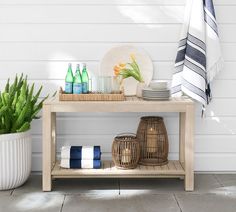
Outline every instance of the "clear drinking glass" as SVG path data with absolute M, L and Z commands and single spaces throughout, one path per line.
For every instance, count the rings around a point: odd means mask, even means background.
M 103 93 L 108 94 L 112 92 L 112 77 L 110 76 L 99 76 L 98 79 L 98 91 L 99 93 Z

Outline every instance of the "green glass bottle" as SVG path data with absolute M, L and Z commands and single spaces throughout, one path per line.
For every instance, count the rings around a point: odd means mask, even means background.
M 88 93 L 89 91 L 89 79 L 88 74 L 86 69 L 86 65 L 87 64 L 83 63 L 82 78 L 82 93 Z
M 73 93 L 76 94 L 81 94 L 82 92 L 82 80 L 80 72 L 80 66 L 81 65 L 77 64 L 76 72 L 74 77 L 73 88 Z
M 73 93 L 73 83 L 74 79 L 72 70 L 72 66 L 70 62 L 68 65 L 68 69 L 67 74 L 65 80 L 65 93 Z

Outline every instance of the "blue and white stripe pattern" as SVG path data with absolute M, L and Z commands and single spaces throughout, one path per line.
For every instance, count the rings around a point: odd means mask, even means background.
M 60 166 L 63 168 L 80 169 L 97 169 L 101 167 L 101 150 L 100 146 L 63 146 L 61 149 L 61 162 Z
M 171 93 L 173 97 L 178 97 L 184 95 L 184 94 L 190 97 L 204 105 L 208 104 L 211 97 L 210 83 L 222 66 L 222 62 L 219 38 L 214 8 L 212 0 L 188 0 L 186 6 L 185 20 L 184 22 L 175 63 L 175 70 L 173 75 Z
M 101 168 L 101 160 L 87 160 L 71 159 L 61 159 L 61 166 L 62 168 L 79 169 L 97 169 Z
M 100 160 L 101 158 L 101 150 L 100 146 L 63 146 L 61 149 L 61 158 L 66 159 L 71 159 L 88 160 Z

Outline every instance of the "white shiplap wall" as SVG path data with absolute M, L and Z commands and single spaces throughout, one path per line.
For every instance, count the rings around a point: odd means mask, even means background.
M 171 79 L 172 69 L 183 15 L 185 0 L 0 0 L 0 88 L 2 88 L 8 76 L 13 77 L 15 73 L 23 72 L 28 75 L 30 80 L 44 85 L 44 94 L 57 90 L 59 86 L 63 84 L 68 62 L 75 64 L 82 61 L 87 63 L 89 70 L 93 73 L 97 72 L 100 60 L 105 52 L 114 45 L 130 43 L 144 48 L 152 58 L 155 68 L 154 79 Z M 217 16 L 222 43 L 222 48 L 225 61 L 225 67 L 214 82 L 213 89 L 213 100 L 207 111 L 207 116 L 204 120 L 200 118 L 200 106 L 196 111 L 196 126 L 195 171 L 236 171 L 236 91 L 236 73 L 235 69 L 236 63 L 236 0 L 215 0 Z M 60 114 L 58 120 L 58 149 L 63 144 L 101 144 L 104 152 L 104 157 L 110 157 L 110 150 L 113 136 L 120 132 L 136 131 L 139 119 L 143 114 L 132 113 L 128 114 L 104 114 Z M 178 158 L 178 114 L 164 114 L 170 141 L 170 158 Z M 32 128 L 33 140 L 33 171 L 41 171 L 41 119 L 33 122 Z

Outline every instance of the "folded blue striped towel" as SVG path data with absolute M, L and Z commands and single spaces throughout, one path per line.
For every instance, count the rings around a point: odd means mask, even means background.
M 69 159 L 86 160 L 100 160 L 101 158 L 101 150 L 100 146 L 63 146 L 61 149 L 61 159 Z
M 63 168 L 78 169 L 97 169 L 101 168 L 101 160 L 86 160 L 70 159 L 61 159 L 61 164 L 59 165 Z

